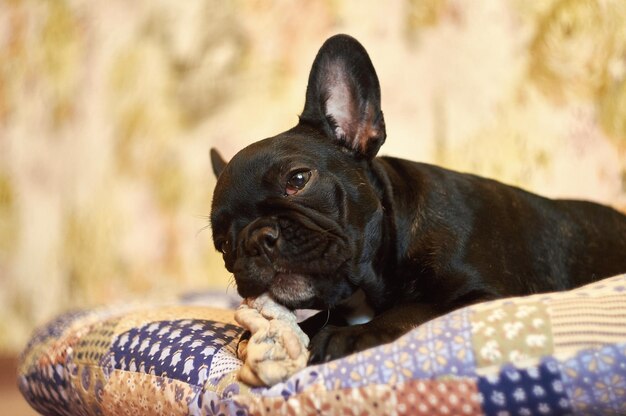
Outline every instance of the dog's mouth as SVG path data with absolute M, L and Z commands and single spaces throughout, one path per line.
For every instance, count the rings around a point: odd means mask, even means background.
M 357 287 L 344 278 L 337 279 L 342 274 L 339 270 L 329 275 L 323 274 L 311 274 L 300 271 L 265 269 L 265 271 L 257 270 L 256 274 L 236 274 L 237 290 L 242 297 L 257 297 L 264 293 L 268 293 L 274 300 L 290 309 L 326 309 L 331 308 L 351 295 Z
M 292 309 L 309 307 L 313 302 L 315 298 L 315 292 L 310 277 L 304 274 L 284 272 L 277 272 L 269 285 L 268 292 L 276 301 Z

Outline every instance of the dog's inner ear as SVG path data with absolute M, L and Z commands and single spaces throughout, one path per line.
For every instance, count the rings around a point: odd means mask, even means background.
M 227 163 L 215 148 L 210 148 L 210 158 L 213 172 L 216 178 L 218 178 L 225 167 Z
M 300 119 L 301 123 L 312 125 L 320 129 L 328 136 L 338 141 L 359 155 L 371 158 L 375 156 L 386 137 L 384 118 L 380 106 L 380 90 L 378 78 L 367 52 L 358 41 L 346 35 L 336 35 L 325 42 L 318 53 L 312 67 L 307 87 L 305 107 Z

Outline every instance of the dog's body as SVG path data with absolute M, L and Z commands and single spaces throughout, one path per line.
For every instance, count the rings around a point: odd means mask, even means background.
M 239 152 L 228 164 L 212 151 L 213 170 L 219 177 L 213 200 L 211 219 L 215 246 L 223 252 L 227 269 L 234 274 L 239 293 L 246 298 L 268 292 L 287 307 L 339 310 L 357 293 L 362 293 L 377 315 L 368 323 L 351 326 L 324 325 L 327 315 L 306 325 L 309 332 L 316 332 L 311 342 L 312 362 L 324 361 L 391 340 L 418 324 L 459 307 L 489 299 L 573 288 L 626 270 L 626 216 L 608 207 L 584 201 L 550 200 L 495 181 L 396 158 L 375 157 L 386 136 L 377 76 L 364 48 L 354 39 L 342 34 L 329 39 L 321 48 L 311 69 L 304 110 L 296 127 L 275 137 L 257 142 Z

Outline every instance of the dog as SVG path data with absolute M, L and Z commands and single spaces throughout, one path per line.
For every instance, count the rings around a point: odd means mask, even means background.
M 626 216 L 609 207 L 585 201 L 548 199 L 489 179 L 397 158 L 376 156 L 386 137 L 378 77 L 365 48 L 349 35 L 336 35 L 324 42 L 313 63 L 308 81 L 304 109 L 295 128 L 249 145 L 226 163 L 215 149 L 211 149 L 212 169 L 218 178 L 212 201 L 210 218 L 215 248 L 223 253 L 226 268 L 233 273 L 239 295 L 251 298 L 267 292 L 277 301 L 292 309 L 307 308 L 325 310 L 302 324 L 310 336 L 310 363 L 324 362 L 395 339 L 424 322 L 458 308 L 493 299 L 574 288 L 605 277 L 626 272 Z M 354 309 L 356 302 L 365 302 L 375 316 L 368 322 L 348 326 L 342 316 Z

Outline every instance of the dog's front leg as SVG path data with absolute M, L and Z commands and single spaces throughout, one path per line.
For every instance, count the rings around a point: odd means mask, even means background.
M 332 360 L 392 341 L 419 325 L 441 315 L 431 304 L 419 303 L 409 303 L 395 307 L 376 316 L 369 322 L 359 325 L 345 326 L 325 325 L 312 339 L 309 347 L 311 354 L 309 360 L 310 364 L 320 363 Z

